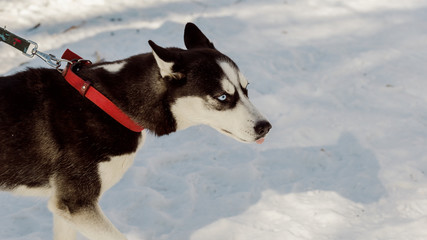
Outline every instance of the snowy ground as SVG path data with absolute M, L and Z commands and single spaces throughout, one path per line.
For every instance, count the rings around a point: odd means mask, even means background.
M 104 195 L 101 204 L 107 215 L 130 239 L 163 240 L 236 240 L 369 239 L 427 240 L 427 93 L 427 1 L 417 0 L 345 0 L 270 0 L 264 1 L 248 0 L 218 1 L 198 0 L 96 1 L 0 0 L 0 26 L 39 43 L 40 50 L 59 56 L 68 47 L 86 58 L 115 60 L 150 50 L 146 40 L 151 39 L 163 46 L 183 47 L 182 36 L 184 24 L 193 20 L 214 42 L 216 47 L 234 59 L 251 82 L 250 97 L 274 125 L 272 131 L 263 146 L 238 143 L 206 127 L 196 127 L 161 138 L 150 137 L 133 166 L 121 182 Z M 51 239 L 52 216 L 46 207 L 46 199 L 17 197 L 0 192 L 0 240 Z M 40 59 L 29 59 L 5 44 L 0 44 L 0 75 L 11 74 L 27 67 L 46 66 Z

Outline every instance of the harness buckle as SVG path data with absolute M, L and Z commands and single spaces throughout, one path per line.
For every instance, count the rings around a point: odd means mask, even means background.
M 80 59 L 75 59 L 71 60 L 61 59 L 63 61 L 67 61 L 68 63 L 64 70 L 60 71 L 59 69 L 57 70 L 61 72 L 65 79 L 67 79 L 67 74 L 71 71 L 73 75 L 77 76 L 76 73 L 77 72 L 85 65 L 90 65 L 92 61 L 88 60 Z M 86 81 L 82 80 L 79 84 L 73 85 L 83 97 L 85 97 L 87 92 L 90 88 L 92 84 L 90 81 Z

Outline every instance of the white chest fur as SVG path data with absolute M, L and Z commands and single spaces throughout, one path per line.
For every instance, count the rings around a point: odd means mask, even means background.
M 112 157 L 110 161 L 103 162 L 99 164 L 98 169 L 100 175 L 101 181 L 101 193 L 103 193 L 110 188 L 119 181 L 132 164 L 134 160 L 136 153 L 113 157 Z
M 103 162 L 98 165 L 98 170 L 101 180 L 101 193 L 103 193 L 114 185 L 118 182 L 133 163 L 136 155 L 137 150 L 136 152 L 119 156 L 112 157 L 109 161 Z M 138 147 L 138 149 L 143 146 L 146 135 L 145 130 L 142 134 L 141 142 Z

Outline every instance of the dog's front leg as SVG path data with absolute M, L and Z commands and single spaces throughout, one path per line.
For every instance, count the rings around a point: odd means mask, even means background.
M 126 240 L 126 237 L 118 231 L 103 213 L 98 204 L 94 204 L 91 206 L 87 206 L 75 212 L 71 213 L 65 209 L 61 209 L 50 203 L 49 207 L 55 216 L 55 225 L 54 234 L 55 240 L 68 240 L 75 239 L 75 232 L 69 230 L 72 228 L 78 231 L 90 240 Z M 66 222 L 70 224 L 69 227 L 65 227 Z
M 70 222 L 66 220 L 62 217 L 56 214 L 53 214 L 54 220 L 54 230 L 53 228 L 54 234 L 54 240 L 75 240 L 76 238 L 76 231 L 74 227 L 75 226 L 72 226 Z
M 103 213 L 98 204 L 93 206 L 85 209 L 75 214 L 72 214 L 71 220 L 76 229 L 89 239 L 92 240 L 126 240 L 125 236 L 119 232 Z

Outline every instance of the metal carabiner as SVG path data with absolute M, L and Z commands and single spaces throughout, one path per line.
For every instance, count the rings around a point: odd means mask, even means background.
M 35 55 L 39 57 L 43 60 L 49 65 L 52 67 L 57 68 L 61 65 L 60 62 L 60 60 L 55 57 L 55 56 L 51 54 L 47 54 L 36 50 Z
M 59 68 L 61 64 L 60 61 L 61 63 L 60 59 L 57 59 L 54 55 L 50 54 L 47 54 L 40 51 L 38 51 L 38 45 L 37 43 L 30 40 L 26 40 L 31 44 L 35 46 L 34 47 L 31 51 L 31 53 L 29 53 L 23 52 L 23 54 L 27 56 L 32 58 L 33 57 L 36 55 L 37 56 L 47 63 L 50 66 L 55 68 Z

